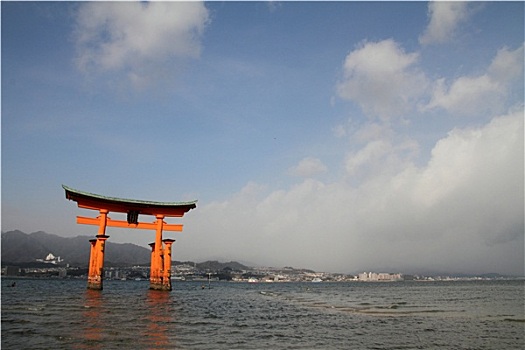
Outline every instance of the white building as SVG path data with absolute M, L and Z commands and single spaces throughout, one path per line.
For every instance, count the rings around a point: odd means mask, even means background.
M 36 261 L 41 262 L 55 264 L 59 263 L 63 261 L 64 260 L 59 257 L 61 256 L 56 257 L 51 253 L 49 253 L 46 257 L 45 259 L 36 259 Z
M 361 281 L 397 281 L 402 280 L 402 275 L 399 273 L 394 274 L 392 273 L 383 273 L 367 272 L 363 272 L 358 275 L 358 280 Z

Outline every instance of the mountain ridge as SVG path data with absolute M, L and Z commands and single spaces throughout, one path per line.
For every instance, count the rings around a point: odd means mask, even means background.
M 77 266 L 88 266 L 90 252 L 89 245 L 90 236 L 62 237 L 57 235 L 39 231 L 28 234 L 18 230 L 1 232 L 1 258 L 2 264 L 8 263 L 12 264 L 21 263 L 35 262 L 39 259 L 43 259 L 50 253 L 64 260 L 64 263 Z M 149 264 L 151 253 L 149 249 L 130 243 L 122 243 L 106 242 L 105 261 L 106 266 Z
M 52 254 L 63 259 L 62 265 L 67 264 L 80 267 L 88 267 L 90 251 L 88 241 L 94 237 L 88 236 L 64 237 L 42 231 L 38 231 L 28 234 L 18 230 L 1 232 L 1 260 L 2 266 L 8 265 L 31 266 L 35 265 L 50 267 L 54 265 L 36 261 L 39 259 L 45 259 L 48 254 Z M 117 243 L 106 241 L 105 258 L 104 266 L 109 267 L 140 265 L 150 266 L 151 250 L 131 243 Z M 195 266 L 200 269 L 218 271 L 225 269 L 234 270 L 248 270 L 252 268 L 235 261 L 223 262 L 213 260 L 197 263 L 190 261 L 174 261 L 171 262 L 173 266 L 185 264 Z

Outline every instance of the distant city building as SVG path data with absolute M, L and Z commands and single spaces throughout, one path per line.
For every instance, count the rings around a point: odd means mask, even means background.
M 55 264 L 59 263 L 63 261 L 64 260 L 59 257 L 61 256 L 56 257 L 51 253 L 49 253 L 46 257 L 45 259 L 36 259 L 36 261 L 41 262 Z
M 363 272 L 358 275 L 358 280 L 361 281 L 398 281 L 403 279 L 401 274 L 397 273 L 398 274 L 388 273 L 383 273 L 367 272 Z
M 17 266 L 7 266 L 6 269 L 6 275 L 9 276 L 19 276 L 21 273 L 21 268 Z

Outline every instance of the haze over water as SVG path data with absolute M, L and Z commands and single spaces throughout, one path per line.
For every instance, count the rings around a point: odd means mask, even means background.
M 195 282 L 176 282 L 172 292 L 149 291 L 149 281 L 105 281 L 104 291 L 87 290 L 85 280 L 16 279 L 16 287 L 10 287 L 13 280 L 2 278 L 2 349 L 91 349 L 324 349 L 524 349 L 524 280 L 501 281 L 353 283 L 261 283 L 257 284 L 222 282 L 212 282 L 210 290 Z

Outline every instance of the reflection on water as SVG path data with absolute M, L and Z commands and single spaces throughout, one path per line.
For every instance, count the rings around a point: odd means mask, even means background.
M 173 344 L 170 344 L 170 338 L 174 337 L 174 328 L 168 329 L 172 323 L 173 316 L 171 307 L 172 297 L 170 292 L 151 290 L 143 290 L 137 293 L 122 297 L 115 293 L 96 290 L 85 290 L 84 295 L 84 306 L 81 316 L 82 331 L 79 335 L 79 343 L 76 347 L 84 349 L 106 349 L 117 340 L 124 346 L 130 346 L 134 348 L 143 348 L 164 349 L 173 348 Z
M 84 307 L 85 309 L 82 313 L 82 323 L 84 324 L 83 335 L 85 342 L 82 342 L 80 348 L 98 349 L 102 349 L 102 338 L 103 326 L 102 313 L 104 309 L 103 302 L 103 295 L 101 291 L 87 289 L 85 292 L 85 303 Z
M 171 296 L 170 292 L 155 290 L 148 290 L 147 297 L 147 308 L 148 312 L 146 318 L 148 322 L 146 329 L 146 338 L 148 339 L 147 343 L 150 344 L 156 348 L 165 348 L 169 346 L 168 331 L 168 326 L 171 320 L 170 306 Z

